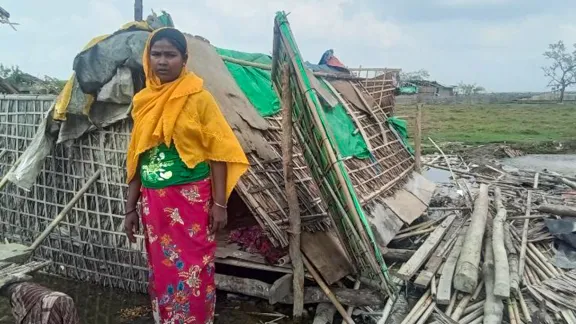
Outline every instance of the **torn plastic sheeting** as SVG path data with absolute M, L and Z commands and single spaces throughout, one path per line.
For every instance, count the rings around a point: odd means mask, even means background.
M 93 46 L 89 49 L 78 54 L 74 60 L 74 69 L 81 88 L 84 93 L 95 94 L 107 83 L 114 77 L 118 68 L 124 66 L 136 71 L 142 71 L 142 55 L 148 37 L 151 32 L 138 30 L 136 31 L 121 31 L 101 41 Z
M 102 87 L 98 93 L 97 98 L 97 102 L 102 102 L 122 104 L 130 104 L 134 95 L 134 87 L 131 70 L 126 67 L 119 67 L 116 73 L 111 80 Z
M 49 118 L 53 112 L 53 107 L 51 108 L 39 126 L 35 135 L 27 148 L 22 155 L 20 162 L 13 172 L 7 175 L 9 181 L 25 191 L 29 191 L 36 181 L 38 175 L 42 169 L 45 159 L 50 153 L 55 142 L 55 138 L 47 132 L 48 125 L 52 122 L 52 118 Z
M 555 245 L 557 246 L 555 258 L 555 265 L 564 269 L 576 269 L 576 232 L 576 222 L 573 220 L 564 218 L 566 219 L 545 219 L 545 223 L 551 235 L 552 235 L 556 238 Z
M 556 251 L 556 255 L 554 261 L 555 265 L 560 268 L 565 269 L 576 269 L 576 251 L 573 247 L 566 243 L 560 240 L 556 240 L 555 244 L 557 248 Z
M 576 251 L 576 232 L 576 222 L 573 220 L 564 218 L 566 219 L 546 219 L 545 223 L 551 235 L 560 240 L 571 246 Z

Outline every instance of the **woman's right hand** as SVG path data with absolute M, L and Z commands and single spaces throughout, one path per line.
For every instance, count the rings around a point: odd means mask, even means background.
M 125 232 L 128 238 L 131 243 L 136 243 L 136 240 L 135 235 L 139 230 L 139 217 L 137 212 L 134 208 L 134 210 L 125 215 L 124 226 Z

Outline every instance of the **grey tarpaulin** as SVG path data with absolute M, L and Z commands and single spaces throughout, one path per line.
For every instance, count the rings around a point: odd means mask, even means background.
M 134 84 L 132 78 L 132 71 L 127 67 L 122 66 L 117 68 L 117 72 L 109 82 L 103 85 L 98 94 L 96 100 L 97 102 L 101 102 L 121 104 L 130 104 L 134 95 Z
M 556 239 L 555 244 L 557 248 L 555 262 L 558 267 L 566 269 L 572 269 L 576 268 L 576 223 L 573 219 L 567 218 L 562 219 L 546 219 L 545 223 L 551 235 L 553 235 Z
M 84 93 L 95 94 L 116 75 L 117 69 L 122 66 L 127 67 L 134 71 L 142 71 L 142 55 L 148 37 L 150 33 L 147 31 L 135 30 L 137 31 L 121 31 L 103 40 L 92 47 L 80 53 L 75 57 L 73 66 L 81 88 Z

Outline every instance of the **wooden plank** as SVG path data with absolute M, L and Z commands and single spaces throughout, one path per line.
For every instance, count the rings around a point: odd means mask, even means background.
M 352 272 L 352 266 L 345 253 L 342 247 L 333 233 L 329 232 L 318 232 L 312 233 L 303 231 L 301 239 L 302 244 L 301 247 L 302 251 L 318 271 L 326 282 L 330 285 L 340 280 Z
M 429 180 L 419 173 L 417 172 L 412 172 L 412 174 L 403 188 L 410 192 L 415 196 L 423 203 L 428 206 L 436 189 L 436 184 L 432 181 Z
M 401 219 L 407 224 L 409 225 L 415 220 L 421 216 L 427 207 L 420 199 L 405 189 L 400 189 L 392 196 L 384 199 L 384 201 L 389 208 Z
M 425 242 L 421 246 L 410 260 L 401 267 L 397 274 L 397 276 L 403 280 L 410 280 L 434 251 L 441 241 L 444 235 L 457 216 L 455 215 L 451 215 L 446 218 L 439 227 L 438 227 L 433 231 Z
M 376 241 L 379 246 L 384 247 L 388 245 L 398 233 L 401 229 L 404 223 L 395 213 L 384 204 L 376 202 L 377 203 L 370 204 L 365 213 L 373 231 Z
M 424 268 L 419 274 L 414 282 L 415 286 L 423 288 L 427 288 L 430 284 L 433 278 L 436 274 L 445 259 L 445 256 L 448 250 L 452 248 L 455 241 L 460 233 L 464 220 L 459 217 L 453 224 L 443 239 L 439 246 L 435 251 L 432 257 L 429 259 Z
M 436 302 L 441 305 L 449 305 L 451 298 L 452 284 L 452 280 L 456 266 L 457 261 L 464 241 L 465 233 L 467 232 L 467 228 L 464 228 L 460 233 L 458 238 L 443 267 L 440 279 L 438 283 L 438 287 L 437 291 Z
M 235 248 L 235 244 L 227 246 L 218 246 L 216 252 L 216 257 L 220 259 L 233 258 L 261 264 L 267 264 L 264 258 L 260 255 L 242 251 L 238 248 Z

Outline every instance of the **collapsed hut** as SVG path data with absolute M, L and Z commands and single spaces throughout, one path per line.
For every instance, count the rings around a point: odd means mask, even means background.
M 404 141 L 388 120 L 394 108 L 393 81 L 385 76 L 370 81 L 347 71 L 315 71 L 313 65 L 303 63 L 285 16 L 282 12 L 275 20 L 274 57 L 218 49 L 201 37 L 187 35 L 191 54 L 187 67 L 204 79 L 205 86 L 214 96 L 245 150 L 251 165 L 240 181 L 231 200 L 229 232 L 218 237 L 217 263 L 291 274 L 288 246 L 289 205 L 284 191 L 281 101 L 289 95 L 281 91 L 282 67 L 287 66 L 294 111 L 294 150 L 292 158 L 300 219 L 302 224 L 301 251 L 329 286 L 350 274 L 377 284 L 381 288 L 386 287 L 387 271 L 379 249 L 387 245 L 404 224 L 410 224 L 425 211 L 435 186 L 413 171 L 414 160 Z M 144 86 L 141 57 L 146 39 L 152 30 L 164 25 L 166 20 L 150 17 L 147 21 L 127 24 L 113 34 L 95 38 L 75 58 L 73 75 L 60 95 L 54 100 L 49 96 L 0 96 L 0 144 L 4 149 L 0 154 L 2 171 L 0 213 L 0 240 L 29 244 L 99 169 L 102 173 L 96 183 L 87 190 L 63 223 L 54 230 L 35 255 L 36 259 L 53 261 L 50 272 L 68 277 L 141 292 L 146 292 L 147 276 L 143 236 L 139 236 L 136 245 L 130 245 L 123 232 L 123 216 L 126 193 L 125 154 L 131 130 L 130 109 L 131 97 Z M 241 80 L 246 75 L 259 76 L 256 90 Z M 243 240 L 243 236 L 259 237 L 259 247 Z M 316 64 L 324 69 L 329 64 Z

